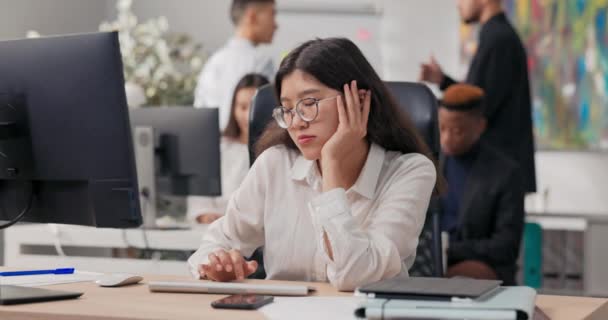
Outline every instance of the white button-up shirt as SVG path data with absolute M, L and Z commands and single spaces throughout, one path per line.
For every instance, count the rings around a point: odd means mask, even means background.
M 233 37 L 221 48 L 209 58 L 199 76 L 195 93 L 195 99 L 194 103 L 195 107 L 208 107 L 219 108 L 220 126 L 222 130 L 226 127 L 230 114 L 232 99 L 235 87 L 242 77 L 249 73 L 256 73 L 266 76 L 272 83 L 275 72 L 275 67 L 271 58 L 263 53 L 249 40 L 237 37 Z
M 322 193 L 322 180 L 315 162 L 307 160 L 295 150 L 290 150 L 283 146 L 272 147 L 263 153 L 257 160 L 240 187 L 230 200 L 225 216 L 210 225 L 200 247 L 188 260 L 193 276 L 198 277 L 198 264 L 208 264 L 208 254 L 220 249 L 239 249 L 244 256 L 250 256 L 256 248 L 264 246 L 264 264 L 268 279 L 311 281 L 328 281 L 340 290 L 352 290 L 361 285 L 400 275 L 407 276 L 414 259 L 419 237 L 436 177 L 434 165 L 429 159 L 419 154 L 405 154 L 387 151 L 376 144 L 372 144 L 363 168 L 355 184 L 348 191 L 340 188 Z M 323 231 L 326 232 L 333 251 L 333 260 L 329 258 L 323 239 Z

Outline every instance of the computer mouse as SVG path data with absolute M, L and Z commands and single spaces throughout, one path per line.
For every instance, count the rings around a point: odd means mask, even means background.
M 132 274 L 120 273 L 116 273 L 112 274 L 107 274 L 98 279 L 96 282 L 99 286 L 106 287 L 117 287 L 134 284 L 138 283 L 143 280 L 143 277 L 136 275 Z

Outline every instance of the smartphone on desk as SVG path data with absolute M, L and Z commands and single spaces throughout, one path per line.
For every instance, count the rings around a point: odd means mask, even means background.
M 275 298 L 272 296 L 259 295 L 247 294 L 238 294 L 236 295 L 232 295 L 212 302 L 211 305 L 213 308 L 222 309 L 231 309 L 252 310 L 257 309 L 267 304 L 272 302 Z

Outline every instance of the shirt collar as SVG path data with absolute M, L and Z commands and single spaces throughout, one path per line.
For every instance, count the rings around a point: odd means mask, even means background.
M 307 175 L 311 168 L 314 163 L 314 161 L 308 160 L 301 154 L 299 154 L 294 163 L 292 166 L 291 173 L 291 179 L 300 181 L 304 179 Z
M 380 146 L 372 142 L 366 161 L 356 182 L 351 188 L 352 191 L 356 192 L 362 196 L 371 199 L 374 197 L 380 174 L 384 161 L 386 151 Z M 297 158 L 292 167 L 291 174 L 291 179 L 298 181 L 306 181 L 309 185 L 314 186 L 320 177 L 316 164 L 316 161 L 305 159 L 303 155 L 300 154 Z

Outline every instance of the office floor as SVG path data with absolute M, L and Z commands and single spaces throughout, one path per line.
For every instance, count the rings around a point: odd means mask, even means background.
M 584 249 L 584 233 L 579 231 L 549 231 L 544 233 L 543 258 L 543 264 L 544 278 L 543 289 L 552 290 L 564 289 L 565 290 L 583 291 Z
M 543 230 L 542 237 L 542 269 L 543 273 L 542 282 L 542 286 L 538 291 L 545 294 L 572 295 L 584 295 L 585 291 L 583 278 L 585 265 L 584 232 L 580 231 L 556 230 Z M 522 262 L 523 253 L 520 254 L 518 282 L 523 283 L 522 267 L 523 261 Z

